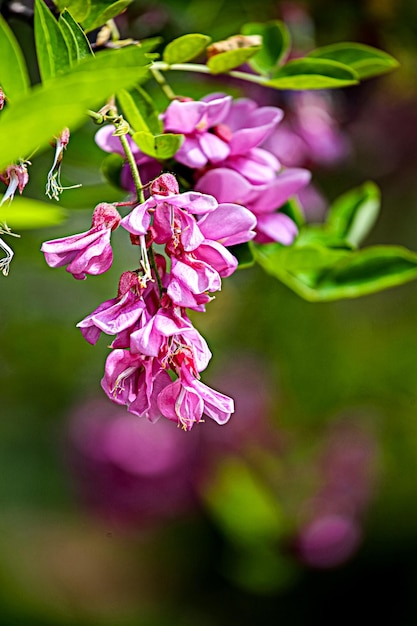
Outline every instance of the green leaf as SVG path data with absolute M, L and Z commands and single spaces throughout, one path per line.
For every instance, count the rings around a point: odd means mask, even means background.
M 358 246 L 363 241 L 374 225 L 379 214 L 380 206 L 380 192 L 377 186 L 373 183 L 369 181 L 361 186 L 344 194 L 335 201 L 330 207 L 326 224 L 329 231 L 335 235 L 347 241 L 354 246 Z
M 91 0 L 54 0 L 54 3 L 62 13 L 66 9 L 70 12 L 74 20 L 79 23 L 86 19 L 90 12 L 91 8 Z M 111 4 L 112 0 L 108 3 Z
M 166 133 L 154 136 L 150 133 L 141 131 L 133 134 L 132 138 L 142 152 L 157 159 L 164 160 L 168 159 L 174 156 L 181 146 L 184 136 L 179 134 Z
M 363 79 L 383 74 L 392 70 L 399 66 L 399 62 L 387 53 L 367 45 L 355 43 L 344 42 L 315 49 L 307 55 L 308 57 L 332 60 L 343 64 L 352 68 L 356 73 L 360 79 Z
M 265 85 L 279 89 L 298 90 L 310 90 L 342 87 L 358 83 L 358 78 L 356 73 L 350 68 L 340 63 L 334 61 L 321 59 L 304 58 L 291 61 L 282 67 L 273 74 L 270 80 L 266 81 Z
M 14 99 L 26 93 L 29 88 L 29 80 L 25 62 L 21 49 L 8 25 L 0 14 L 0 57 L 1 61 L 0 68 L 0 84 L 7 98 L 13 103 Z
M 159 117 L 159 114 L 155 107 L 152 99 L 140 86 L 136 86 L 135 88 L 129 91 L 129 93 L 143 119 L 145 119 L 150 132 L 155 135 L 160 134 L 163 130 L 163 124 Z
M 68 47 L 73 51 L 75 47 L 75 60 L 79 61 L 93 54 L 90 44 L 83 30 L 70 14 L 68 10 L 65 9 L 59 19 L 59 23 L 61 26 L 63 33 L 66 38 Z M 74 51 L 71 59 L 74 60 Z M 71 44 L 68 42 L 71 37 Z
M 133 94 L 125 90 L 123 90 L 117 93 L 117 100 L 122 109 L 124 118 L 128 121 L 133 131 L 142 131 L 146 133 L 150 133 L 150 130 L 136 103 Z
M 274 70 L 277 66 L 286 56 L 291 45 L 290 34 L 285 24 L 281 21 L 276 20 L 264 23 L 251 23 L 245 24 L 242 28 L 242 34 L 249 36 L 252 35 L 258 35 L 262 36 L 262 48 L 250 59 L 250 64 L 259 74 L 268 74 Z
M 55 77 L 69 68 L 71 62 L 70 53 L 63 33 L 59 24 L 45 4 L 42 0 L 35 0 L 35 12 L 34 17 L 36 50 L 39 68 L 42 81 L 47 81 Z
M 207 46 L 211 41 L 211 38 L 202 34 L 193 33 L 182 36 L 170 42 L 166 47 L 163 53 L 163 61 L 169 64 L 182 63 L 189 61 L 197 56 L 204 51 Z
M 352 244 L 338 235 L 329 230 L 326 224 L 305 224 L 300 230 L 294 245 L 298 247 L 301 247 L 318 244 L 327 248 L 334 248 L 339 249 L 352 250 L 353 248 Z
M 255 260 L 269 273 L 277 278 L 306 300 L 313 302 L 354 298 L 373 293 L 417 279 L 417 254 L 401 247 L 389 246 L 375 246 L 352 252 L 327 248 L 318 244 L 298 248 L 293 246 L 285 249 L 277 244 L 262 246 L 251 243 Z
M 252 46 L 245 48 L 240 48 L 233 50 L 229 50 L 215 55 L 208 59 L 207 66 L 212 74 L 217 74 L 227 72 L 247 62 L 260 48 L 260 46 Z
M 133 0 L 119 0 L 113 3 L 110 3 L 106 0 L 90 0 L 90 10 L 87 17 L 81 20 L 83 28 L 88 32 L 98 28 L 124 11 Z
M 23 196 L 15 196 L 12 202 L 6 206 L 0 207 L 0 222 L 6 223 L 10 227 L 12 231 L 19 231 L 25 229 L 31 229 L 52 226 L 60 223 L 65 220 L 67 216 L 67 212 L 63 209 L 55 204 L 51 204 Z
M 18 100 L 10 110 L 5 109 L 0 117 L 0 134 L 3 148 L 0 152 L 0 171 L 10 164 L 28 156 L 39 147 L 43 147 L 66 126 L 74 130 L 86 120 L 86 109 L 99 107 L 110 95 L 124 88 L 129 88 L 148 72 L 148 61 L 140 48 L 134 46 L 115 50 L 106 51 L 82 61 L 69 72 L 50 81 L 44 86 L 36 86 L 25 97 Z

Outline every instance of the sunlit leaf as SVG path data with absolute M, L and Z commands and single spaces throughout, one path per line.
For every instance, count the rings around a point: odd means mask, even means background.
M 25 229 L 31 229 L 52 226 L 60 223 L 65 220 L 67 216 L 67 212 L 59 206 L 55 204 L 51 204 L 23 196 L 15 196 L 14 200 L 9 204 L 0 207 L 0 223 L 6 223 L 12 231 L 17 231 Z
M 219 53 L 209 58 L 207 62 L 207 66 L 212 74 L 217 74 L 229 71 L 247 62 L 260 48 L 260 46 L 252 46 L 250 47 L 240 48 Z
M 275 69 L 280 62 L 287 56 L 291 42 L 289 32 L 286 26 L 283 22 L 277 20 L 264 23 L 251 23 L 245 24 L 242 28 L 243 35 L 260 35 L 262 38 L 262 46 L 258 52 L 250 59 L 250 65 L 258 72 L 262 74 L 267 74 Z
M 132 94 L 125 90 L 123 90 L 117 93 L 117 100 L 122 110 L 124 118 L 129 122 L 129 124 L 134 131 L 142 131 L 149 134 L 151 132 L 147 124 L 138 107 Z
M 211 41 L 211 38 L 202 34 L 195 33 L 185 35 L 173 40 L 167 45 L 163 53 L 163 61 L 169 64 L 182 63 L 186 62 L 197 57 L 200 53 L 204 51 L 207 46 Z
M 12 102 L 17 97 L 26 93 L 29 88 L 29 80 L 26 66 L 21 49 L 14 36 L 11 30 L 2 16 L 0 14 L 0 84 L 7 98 Z
M 106 0 L 90 0 L 90 9 L 87 17 L 81 20 L 83 28 L 88 32 L 98 28 L 124 11 L 133 0 L 119 0 L 116 2 L 109 2 Z
M 45 4 L 43 0 L 35 0 L 35 12 L 34 16 L 36 52 L 37 56 L 40 74 L 43 81 L 47 81 L 68 70 L 71 62 L 70 52 L 68 48 L 66 40 L 59 24 Z
M 356 247 L 363 241 L 374 225 L 379 214 L 380 206 L 380 192 L 377 186 L 371 182 L 366 182 L 365 184 L 344 194 L 335 201 L 330 207 L 327 219 L 327 227 L 330 232 L 344 239 Z
M 165 160 L 173 157 L 180 147 L 183 140 L 184 136 L 180 134 L 166 133 L 154 136 L 152 134 L 145 132 L 138 132 L 131 136 L 142 152 L 157 159 Z
M 308 57 L 326 59 L 336 61 L 352 68 L 356 73 L 360 79 L 364 79 L 386 73 L 398 67 L 399 63 L 391 56 L 385 52 L 364 44 L 345 42 L 318 48 L 309 53 Z
M 292 60 L 272 74 L 272 78 L 264 83 L 269 86 L 280 89 L 297 90 L 334 88 L 357 84 L 358 80 L 357 74 L 350 68 L 340 63 L 329 60 L 308 58 Z
M 255 260 L 269 273 L 277 278 L 305 299 L 311 301 L 327 301 L 348 298 L 354 298 L 373 293 L 417 279 L 417 254 L 401 247 L 391 246 L 375 246 L 356 251 L 330 249 L 317 244 L 298 248 L 294 247 L 285 249 L 277 244 L 262 246 L 251 244 Z
M 34 87 L 25 97 L 18 100 L 10 110 L 5 109 L 0 117 L 0 135 L 2 139 L 2 149 L 0 153 L 0 171 L 20 158 L 26 158 L 39 147 L 43 147 L 66 126 L 73 130 L 85 121 L 87 108 L 99 108 L 110 95 L 124 88 L 129 88 L 148 71 L 147 60 L 140 47 L 129 47 L 118 50 L 106 51 L 82 61 L 68 73 L 49 81 L 47 85 Z
M 71 14 L 74 20 L 79 23 L 86 19 L 91 9 L 91 0 L 54 0 L 54 3 L 62 13 L 66 8 Z M 108 3 L 108 4 L 112 4 L 112 0 Z
M 93 54 L 90 44 L 84 32 L 77 22 L 72 17 L 70 13 L 66 10 L 64 10 L 59 19 L 59 23 L 61 26 L 63 33 L 66 37 L 68 48 L 71 44 L 71 49 L 75 48 L 76 57 L 74 58 L 78 61 Z M 69 44 L 69 39 L 70 35 L 73 43 Z

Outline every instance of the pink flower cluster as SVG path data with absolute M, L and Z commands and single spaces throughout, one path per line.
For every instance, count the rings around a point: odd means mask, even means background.
M 296 168 L 281 169 L 281 164 L 271 152 L 261 147 L 283 117 L 283 113 L 279 108 L 269 106 L 259 107 L 253 100 L 244 98 L 233 101 L 231 97 L 221 94 L 210 94 L 198 102 L 173 100 L 163 117 L 165 131 L 180 132 L 185 135 L 185 140 L 175 156 L 177 161 L 195 170 L 196 189 L 204 193 L 212 193 L 219 202 L 236 202 L 245 206 L 257 217 L 256 240 L 263 243 L 277 241 L 287 245 L 291 244 L 297 233 L 297 227 L 287 215 L 277 211 L 286 201 L 309 182 L 310 174 L 307 170 Z
M 102 386 L 109 398 L 118 404 L 125 405 L 130 413 L 156 421 L 161 415 L 189 430 L 206 415 L 220 424 L 227 422 L 234 409 L 232 399 L 206 386 L 200 379 L 200 373 L 207 367 L 211 354 L 205 340 L 193 326 L 186 312 L 187 308 L 202 312 L 212 298 L 210 294 L 221 289 L 221 279 L 233 273 L 237 266 L 237 260 L 226 247 L 253 239 L 256 221 L 252 213 L 240 205 L 229 203 L 219 204 L 213 196 L 192 191 L 180 194 L 176 178 L 170 174 L 163 174 L 152 183 L 150 196 L 144 203 L 138 203 L 128 215 L 122 219 L 113 205 L 102 203 L 95 208 L 91 230 L 78 235 L 44 243 L 42 247 L 47 263 L 53 267 L 64 266 L 78 279 L 85 279 L 87 274 L 101 274 L 111 266 L 112 258 L 109 233 L 120 225 L 130 233 L 131 243 L 141 248 L 139 269 L 124 272 L 120 278 L 117 297 L 105 302 L 78 324 L 85 339 L 94 345 L 102 332 L 116 336 L 111 345 L 112 351 L 107 358 Z M 153 244 L 164 246 L 164 254 L 154 253 Z
M 277 241 L 285 245 L 291 244 L 297 233 L 297 227 L 289 217 L 279 210 L 291 197 L 307 185 L 310 180 L 310 171 L 295 167 L 284 168 L 271 150 L 263 147 L 284 115 L 279 108 L 268 106 L 259 107 L 253 100 L 245 98 L 235 100 L 225 94 L 210 94 L 198 102 L 185 98 L 172 101 L 162 116 L 165 131 L 184 134 L 184 140 L 180 148 L 174 156 L 173 169 L 182 168 L 181 176 L 187 178 L 191 187 L 200 192 L 213 195 L 219 203 L 235 203 L 246 207 L 256 218 L 256 241 L 263 243 Z M 143 180 L 147 181 L 160 172 L 161 166 L 156 160 L 142 154 L 131 141 L 131 147 L 141 171 Z M 97 131 L 96 142 L 105 151 L 122 153 L 119 139 L 113 136 L 110 126 Z M 121 185 L 133 191 L 133 184 L 127 166 L 122 170 Z

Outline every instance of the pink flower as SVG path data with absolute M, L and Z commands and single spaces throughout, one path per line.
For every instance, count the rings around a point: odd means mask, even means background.
M 105 374 L 102 380 L 102 388 L 111 400 L 118 404 L 126 405 L 129 412 L 142 417 L 146 417 L 151 421 L 159 420 L 160 414 L 156 401 L 163 388 L 171 383 L 171 378 L 156 359 L 138 354 L 134 354 L 127 350 L 117 349 L 111 352 L 107 358 L 105 368 Z
M 110 268 L 113 258 L 112 250 L 110 244 L 110 232 L 118 227 L 120 220 L 120 215 L 113 205 L 106 203 L 100 203 L 94 210 L 91 228 L 86 232 L 56 240 L 45 242 L 41 248 L 45 255 L 45 260 L 50 267 L 59 267 L 67 265 L 67 271 L 73 274 L 74 278 L 81 280 L 85 279 L 87 274 L 94 275 L 102 274 Z
M 230 153 L 228 143 L 209 130 L 222 122 L 229 110 L 232 98 L 223 94 L 213 94 L 198 101 L 184 101 L 174 100 L 168 107 L 163 117 L 165 131 L 185 134 L 185 140 L 175 156 L 177 161 L 191 168 L 201 168 L 210 163 L 217 163 L 224 160 Z
M 111 335 L 115 335 L 123 331 L 132 327 L 138 320 L 142 314 L 145 308 L 145 304 L 140 295 L 141 291 L 138 280 L 138 275 L 134 272 L 125 272 L 121 277 L 119 284 L 118 297 L 104 302 L 89 315 L 76 325 L 81 329 L 81 332 L 84 337 L 89 343 L 94 344 L 98 341 L 101 332 Z
M 184 430 L 191 430 L 194 424 L 200 422 L 204 413 L 219 424 L 226 424 L 234 410 L 234 404 L 232 399 L 212 389 L 194 377 L 187 367 L 182 365 L 178 379 L 164 388 L 158 396 L 158 406 L 162 414 L 169 419 L 181 425 Z
M 194 371 L 203 371 L 207 366 L 212 355 L 205 340 L 192 325 L 190 321 L 181 311 L 179 307 L 174 307 L 170 309 L 159 309 L 155 316 L 150 316 L 146 324 L 131 334 L 130 341 L 131 352 L 160 358 L 165 368 L 173 365 L 177 354 L 187 354 L 188 358 L 192 363 Z
M 262 185 L 254 185 L 237 172 L 227 168 L 217 168 L 209 171 L 198 181 L 196 188 L 203 192 L 210 190 L 220 203 L 236 202 L 243 205 L 255 215 L 257 220 L 256 233 L 257 231 L 256 241 L 263 243 L 277 241 L 286 245 L 291 244 L 297 233 L 297 227 L 291 219 L 282 213 L 276 212 L 286 201 L 310 181 L 310 172 L 300 168 L 289 168 L 281 172 L 274 180 Z

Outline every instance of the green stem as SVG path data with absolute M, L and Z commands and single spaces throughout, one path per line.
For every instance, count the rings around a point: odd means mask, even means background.
M 95 123 L 99 124 L 103 124 L 104 122 L 104 115 L 101 114 L 91 110 L 88 110 L 87 113 L 93 120 Z
M 127 159 L 131 172 L 135 187 L 137 198 L 140 203 L 143 203 L 145 199 L 144 195 L 143 188 L 139 173 L 135 159 L 128 142 L 126 135 L 120 135 L 119 137 Z
M 161 61 L 153 62 L 152 70 L 163 71 L 184 71 L 214 75 L 206 65 L 189 63 L 179 63 L 170 65 Z M 223 73 L 234 78 L 262 85 L 267 85 L 267 80 L 265 77 L 251 74 L 236 70 Z
M 165 78 L 157 68 L 155 68 L 155 64 L 151 66 L 150 70 L 155 80 L 167 97 L 171 101 L 176 99 L 176 95 L 170 86 L 165 79 Z

